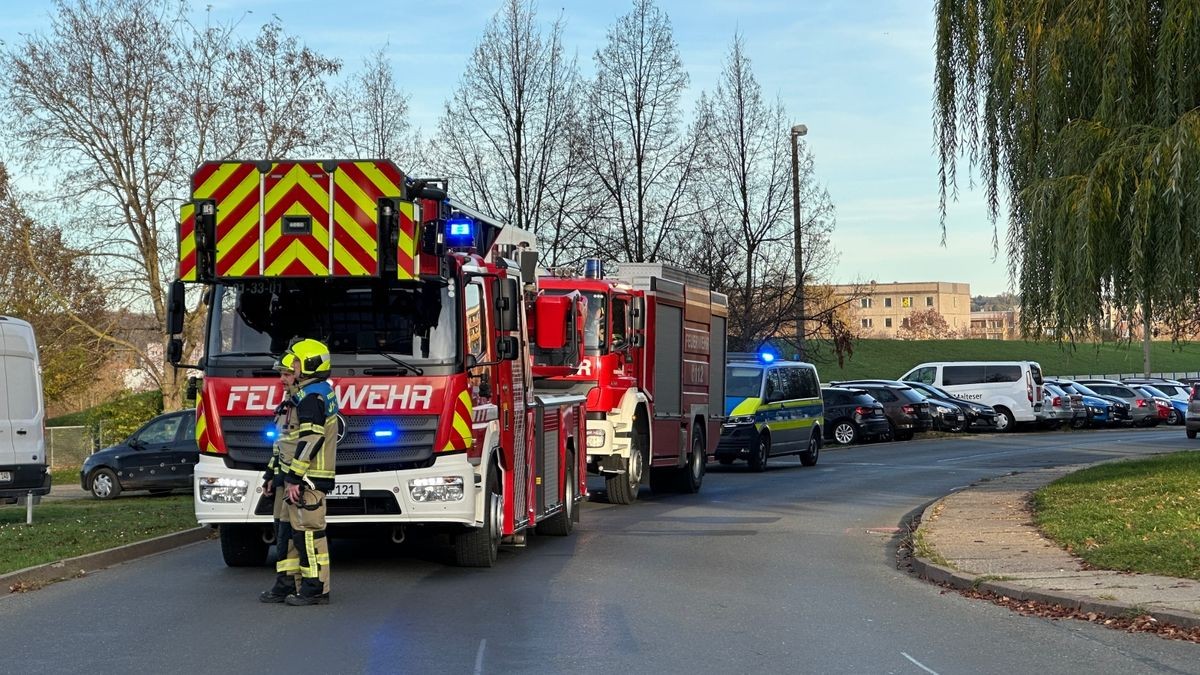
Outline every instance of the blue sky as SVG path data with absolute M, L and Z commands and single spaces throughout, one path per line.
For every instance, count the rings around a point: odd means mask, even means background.
M 689 114 L 700 91 L 713 89 L 735 31 L 741 31 L 756 75 L 767 97 L 780 96 L 793 122 L 807 124 L 818 177 L 828 187 L 837 207 L 838 223 L 833 242 L 841 254 L 835 282 L 949 281 L 970 283 L 972 294 L 996 294 L 1009 288 L 1005 254 L 993 255 L 991 229 L 982 192 L 968 189 L 965 166 L 961 168 L 961 198 L 949 208 L 947 246 L 940 247 L 937 170 L 932 120 L 933 70 L 933 0 L 690 0 L 658 0 L 671 19 L 684 66 L 692 77 L 684 108 Z M 443 102 L 449 96 L 482 29 L 499 5 L 499 0 L 410 3 L 357 0 L 211 0 L 207 3 L 217 19 L 235 18 L 250 10 L 243 24 L 250 31 L 276 14 L 287 29 L 324 54 L 341 58 L 349 71 L 359 68 L 363 58 L 385 44 L 404 88 L 409 94 L 413 123 L 432 133 Z M 541 17 L 548 21 L 561 12 L 566 21 L 565 46 L 577 54 L 584 75 L 591 75 L 591 56 L 603 43 L 608 25 L 631 8 L 629 2 L 563 0 L 539 4 Z M 10 45 L 22 33 L 47 30 L 53 3 L 46 0 L 4 0 L 0 21 L 0 38 Z

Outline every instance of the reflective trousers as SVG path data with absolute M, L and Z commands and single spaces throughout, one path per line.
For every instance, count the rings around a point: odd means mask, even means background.
M 302 505 L 284 503 L 287 519 L 280 523 L 287 533 L 277 531 L 277 535 L 287 534 L 287 538 L 280 538 L 278 551 L 284 554 L 277 563 L 276 569 L 279 574 L 290 574 L 298 579 L 298 594 L 309 597 L 329 593 L 330 581 L 328 542 L 325 529 L 325 495 L 321 491 L 306 487 L 302 491 Z M 286 553 L 283 547 L 286 541 Z

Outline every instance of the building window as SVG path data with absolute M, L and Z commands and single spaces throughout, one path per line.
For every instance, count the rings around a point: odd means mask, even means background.
M 872 319 L 868 318 L 863 318 L 865 319 L 861 319 L 861 328 L 872 328 Z
M 890 329 L 893 325 L 893 319 L 889 317 L 885 319 L 885 327 Z
M 884 304 L 885 308 L 891 308 L 892 306 L 892 297 L 888 297 L 884 299 Z
M 910 319 L 906 317 L 902 319 L 902 327 L 907 328 L 909 327 L 910 323 Z
M 870 298 L 864 298 L 866 297 L 860 299 L 860 307 L 865 309 L 871 307 L 872 303 Z
M 925 301 L 925 306 L 928 307 L 933 307 L 934 305 L 934 298 L 931 296 L 926 296 Z
M 913 296 L 905 296 L 901 298 L 901 308 L 909 308 L 913 307 Z

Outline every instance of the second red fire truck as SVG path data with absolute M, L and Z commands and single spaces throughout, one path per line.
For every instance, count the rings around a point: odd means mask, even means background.
M 653 491 L 697 492 L 701 486 L 707 461 L 717 446 L 724 409 L 727 303 L 725 295 L 711 291 L 707 277 L 661 263 L 623 263 L 613 277 L 605 277 L 599 260 L 588 260 L 583 278 L 571 274 L 543 277 L 539 283 L 543 295 L 580 295 L 585 304 L 584 357 L 577 367 L 546 382 L 545 387 L 587 396 L 587 466 L 591 472 L 604 475 L 609 502 L 626 505 L 636 500 L 641 483 L 647 479 Z M 560 358 L 556 351 L 537 350 L 534 355 L 535 365 L 551 365 Z

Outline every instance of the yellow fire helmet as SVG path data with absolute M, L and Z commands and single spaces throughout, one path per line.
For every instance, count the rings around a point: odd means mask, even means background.
M 299 361 L 301 374 L 305 376 L 328 374 L 331 369 L 331 363 L 330 352 L 327 346 L 321 342 L 313 339 L 305 339 L 293 344 L 288 353 Z
M 293 369 L 293 364 L 295 360 L 296 356 L 289 351 L 281 356 L 274 366 L 274 370 L 281 372 L 291 372 Z

